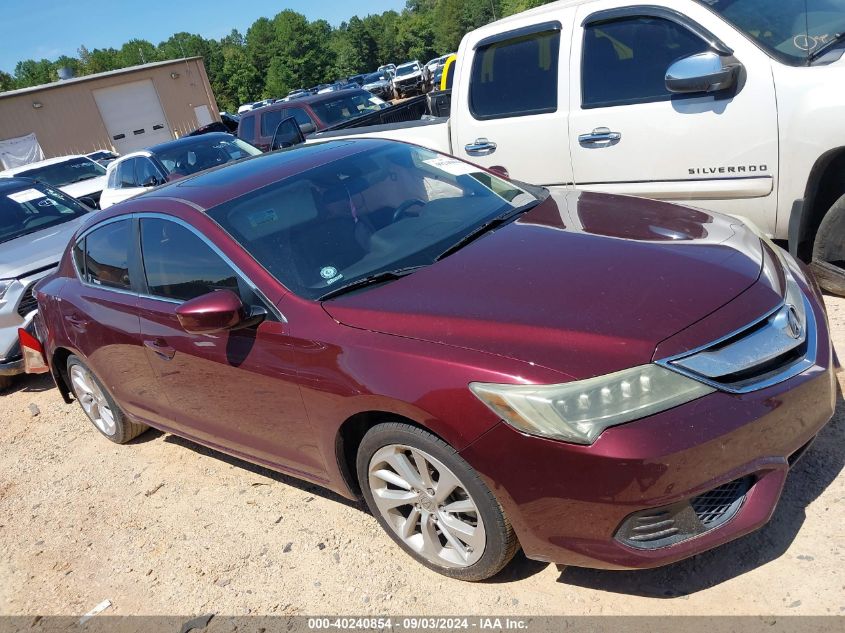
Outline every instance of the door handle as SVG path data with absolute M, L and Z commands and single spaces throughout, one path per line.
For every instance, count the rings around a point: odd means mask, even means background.
M 578 137 L 579 143 L 583 145 L 589 145 L 607 147 L 617 144 L 622 139 L 622 134 L 618 132 L 614 132 L 605 127 L 601 127 L 594 129 L 590 134 L 583 134 Z
M 176 352 L 175 348 L 167 345 L 166 341 L 160 338 L 152 340 L 144 340 L 143 345 L 152 351 L 161 358 L 168 361 L 172 359 Z
M 482 138 L 478 138 L 472 143 L 465 145 L 465 149 L 466 153 L 472 156 L 484 156 L 489 155 L 495 152 L 497 148 L 497 144 L 483 137 Z

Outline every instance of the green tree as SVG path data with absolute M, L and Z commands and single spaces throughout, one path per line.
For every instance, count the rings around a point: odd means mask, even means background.
M 14 90 L 16 86 L 14 79 L 10 74 L 0 70 L 0 92 L 6 92 L 4 91 Z
M 544 5 L 552 0 L 501 0 L 501 16 L 507 16 L 512 15 L 529 9 Z
M 235 111 L 239 105 L 253 101 L 261 88 L 261 80 L 255 68 L 251 65 L 243 48 L 234 46 L 223 47 L 224 64 L 222 74 L 226 82 L 218 88 L 214 89 L 220 108 L 224 110 Z
M 18 88 L 29 87 L 53 82 L 52 65 L 48 59 L 30 60 L 19 61 L 14 70 L 15 83 Z
M 155 62 L 161 60 L 157 49 L 150 41 L 139 39 L 132 39 L 124 44 L 118 52 L 118 58 L 119 68 L 127 67 Z
M 112 48 L 106 49 L 95 49 L 90 51 L 83 45 L 78 50 L 81 67 L 81 73 L 86 75 L 104 72 L 116 69 L 120 67 L 120 62 L 117 50 Z

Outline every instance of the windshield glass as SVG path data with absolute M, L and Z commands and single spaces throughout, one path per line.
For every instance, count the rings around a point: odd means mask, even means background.
M 285 286 L 301 296 L 315 300 L 335 288 L 385 271 L 433 263 L 436 257 L 484 223 L 504 213 L 537 201 L 533 195 L 468 163 L 426 149 L 398 143 L 371 148 L 267 186 L 210 210 L 208 214 Z
M 156 156 L 164 167 L 168 174 L 178 178 L 194 174 L 207 169 L 249 156 L 261 154 L 260 150 L 249 144 L 236 138 L 229 138 L 204 140 L 187 144 L 182 144 L 156 152 Z
M 78 182 L 104 176 L 106 172 L 105 168 L 89 158 L 79 157 L 59 163 L 44 166 L 16 173 L 17 176 L 35 179 L 55 187 L 59 187 Z
M 748 35 L 775 57 L 788 63 L 803 63 L 814 52 L 833 40 L 845 30 L 845 0 L 739 0 L 697 0 L 718 13 Z
M 72 198 L 54 189 L 38 184 L 0 193 L 0 243 L 8 241 L 55 226 L 84 215 L 90 210 Z
M 382 109 L 387 106 L 385 102 L 363 91 L 355 92 L 350 91 L 338 95 L 335 99 L 311 104 L 312 108 L 320 119 L 328 126 L 375 111 Z
M 419 66 L 415 64 L 407 66 L 401 66 L 397 68 L 397 75 L 402 76 L 411 74 L 414 72 L 419 70 Z
M 376 83 L 383 80 L 387 80 L 386 74 L 382 73 L 371 73 L 373 74 L 366 75 L 363 80 L 364 84 Z

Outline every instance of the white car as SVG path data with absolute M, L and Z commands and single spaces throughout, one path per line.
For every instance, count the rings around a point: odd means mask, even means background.
M 104 209 L 149 190 L 166 182 L 192 175 L 201 171 L 243 158 L 262 153 L 257 148 L 227 133 L 216 132 L 193 136 L 189 136 L 159 144 L 121 157 L 110 164 L 107 169 L 107 183 L 100 200 L 100 206 Z
M 99 208 L 101 194 L 106 185 L 106 169 L 94 160 L 86 156 L 78 155 L 70 155 L 61 157 L 53 158 L 5 170 L 0 173 L 0 177 L 21 177 L 30 178 L 59 189 L 63 192 L 85 203 L 93 208 Z

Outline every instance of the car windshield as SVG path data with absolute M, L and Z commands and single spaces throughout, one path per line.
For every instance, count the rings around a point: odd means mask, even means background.
M 494 218 L 537 202 L 537 198 L 523 189 L 463 161 L 418 147 L 398 143 L 367 149 L 278 182 L 211 209 L 208 214 L 286 287 L 302 297 L 317 299 L 335 289 L 386 271 L 431 264 L 445 251 Z
M 372 112 L 382 109 L 386 106 L 385 102 L 363 91 L 355 92 L 345 91 L 333 99 L 310 104 L 312 108 L 320 119 L 328 126 Z
M 715 11 L 745 33 L 776 58 L 788 63 L 804 63 L 816 51 L 832 41 L 845 30 L 845 0 L 764 0 L 697 0 Z
M 382 73 L 371 73 L 373 74 L 366 75 L 363 80 L 364 84 L 376 83 L 380 81 L 387 80 L 386 74 Z
M 402 66 L 397 68 L 397 75 L 402 76 L 411 74 L 414 72 L 419 70 L 419 66 L 416 64 L 412 64 L 414 65 Z
M 6 190 L 0 196 L 0 243 L 5 242 L 61 224 L 85 214 L 90 210 L 72 198 L 52 188 L 39 184 L 34 184 L 11 191 Z
M 106 170 L 100 164 L 88 158 L 78 157 L 61 162 L 18 172 L 14 175 L 35 179 L 55 187 L 60 187 L 106 175 Z
M 164 167 L 169 175 L 180 177 L 188 176 L 225 163 L 247 157 L 261 154 L 260 150 L 237 138 L 232 137 L 222 139 L 218 138 L 177 145 L 154 153 Z

